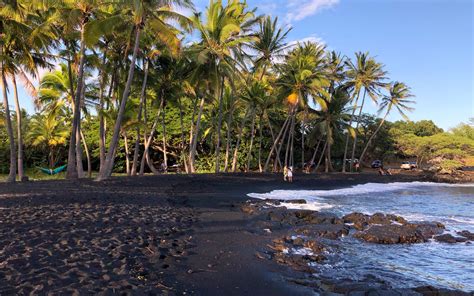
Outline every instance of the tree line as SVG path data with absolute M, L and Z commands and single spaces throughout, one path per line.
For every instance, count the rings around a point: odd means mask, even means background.
M 322 44 L 315 42 L 292 43 L 286 39 L 291 29 L 280 25 L 277 18 L 257 14 L 256 9 L 239 0 L 210 0 L 204 12 L 195 12 L 190 0 L 13 0 L 0 1 L 0 69 L 3 104 L 0 110 L 4 119 L 0 124 L 7 140 L 9 165 L 8 182 L 25 179 L 25 156 L 29 165 L 42 164 L 52 168 L 60 164 L 67 164 L 66 178 L 73 179 L 91 176 L 93 170 L 98 170 L 97 180 L 109 178 L 113 171 L 136 175 L 176 166 L 189 173 L 201 171 L 227 172 L 246 171 L 279 171 L 286 165 L 311 170 L 324 166 L 324 170 L 353 171 L 354 158 L 366 163 L 371 157 L 379 156 L 376 145 L 383 145 L 378 137 L 387 133 L 387 116 L 395 111 L 407 120 L 407 112 L 412 111 L 413 95 L 406 84 L 390 80 L 384 65 L 366 52 L 358 52 L 350 57 L 328 49 Z M 31 116 L 22 111 L 18 97 L 18 83 L 28 90 L 38 112 Z M 370 100 L 380 107 L 376 117 L 363 111 Z M 45 75 L 39 76 L 40 69 L 50 69 Z M 178 12 L 184 10 L 192 12 L 188 17 Z M 13 96 L 14 112 L 9 108 Z M 33 79 L 40 79 L 37 88 Z

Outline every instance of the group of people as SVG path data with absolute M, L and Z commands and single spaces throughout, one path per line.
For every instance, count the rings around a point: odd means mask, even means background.
M 283 170 L 284 177 L 284 181 L 293 182 L 293 168 L 294 167 L 290 166 L 289 167 L 285 165 L 284 169 Z

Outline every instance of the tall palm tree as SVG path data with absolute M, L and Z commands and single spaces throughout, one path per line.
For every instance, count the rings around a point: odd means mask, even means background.
M 329 96 L 326 90 L 329 85 L 329 82 L 325 68 L 325 58 L 324 60 L 325 48 L 322 44 L 307 42 L 299 45 L 287 55 L 284 63 L 277 65 L 279 76 L 276 83 L 281 98 L 285 98 L 288 104 L 288 119 L 282 128 L 280 133 L 275 140 L 265 165 L 264 170 L 266 171 L 273 152 L 276 148 L 277 144 L 286 137 L 286 133 L 288 133 L 287 146 L 285 157 L 285 165 L 293 165 L 293 152 L 292 154 L 295 129 L 295 119 L 297 110 L 299 106 L 307 108 L 309 100 L 313 105 L 319 105 L 322 109 L 326 109 Z M 280 148 L 278 148 L 276 157 L 278 157 Z M 290 163 L 288 163 L 288 155 L 290 158 Z M 283 140 L 279 145 L 283 145 Z
M 15 76 L 26 77 L 23 66 L 34 65 L 33 56 L 30 52 L 30 47 L 34 47 L 31 41 L 35 41 L 36 36 L 34 24 L 28 17 L 27 7 L 18 1 L 1 2 L 0 17 L 0 85 L 2 89 L 4 107 L 7 132 L 10 144 L 10 170 L 7 182 L 16 182 L 17 162 L 17 147 L 15 142 L 8 98 L 8 90 L 7 77 L 11 77 L 14 85 L 15 99 L 17 114 L 18 125 L 17 130 L 19 143 L 18 156 L 20 180 L 23 178 L 23 159 L 22 148 L 21 119 L 20 108 L 17 94 L 16 81 Z M 32 85 L 26 84 L 27 87 Z M 26 78 L 25 81 L 30 81 Z
M 178 51 L 180 46 L 180 41 L 178 38 L 178 31 L 165 21 L 170 20 L 176 21 L 183 26 L 189 28 L 190 23 L 186 17 L 172 10 L 172 8 L 181 7 L 193 7 L 189 0 L 128 0 L 124 8 L 125 14 L 130 16 L 130 22 L 133 27 L 134 35 L 134 44 L 127 79 L 120 103 L 120 106 L 116 120 L 109 148 L 106 156 L 105 165 L 99 173 L 97 180 L 104 180 L 111 176 L 113 168 L 115 155 L 119 137 L 122 121 L 125 111 L 126 104 L 129 96 L 134 74 L 135 66 L 140 44 L 140 37 L 143 30 L 149 30 L 155 34 L 161 42 L 167 45 L 171 50 Z
M 406 114 L 407 111 L 411 111 L 414 109 L 408 105 L 414 103 L 414 101 L 409 99 L 414 95 L 410 92 L 410 88 L 401 82 L 392 82 L 389 87 L 389 95 L 383 97 L 378 112 L 379 114 L 385 110 L 385 114 L 378 126 L 367 142 L 361 154 L 360 158 L 360 162 L 362 163 L 366 152 L 372 141 L 374 139 L 386 120 L 387 117 L 393 109 L 396 109 L 401 116 L 406 120 L 408 120 L 408 116 Z
M 331 148 L 334 143 L 336 135 L 337 137 L 341 137 L 341 131 L 345 130 L 349 133 L 353 133 L 353 130 L 349 123 L 351 115 L 349 113 L 350 110 L 347 106 L 350 100 L 350 96 L 346 87 L 342 86 L 339 86 L 331 90 L 331 100 L 327 105 L 326 109 L 315 112 L 317 116 L 315 120 L 315 123 L 321 134 L 326 137 L 325 158 L 325 171 L 328 172 L 333 170 L 331 160 Z
M 380 89 L 386 86 L 385 80 L 387 72 L 384 69 L 384 65 L 378 62 L 367 53 L 357 52 L 356 55 L 356 63 L 349 59 L 346 62 L 347 71 L 346 74 L 348 78 L 346 85 L 353 89 L 353 97 L 352 95 L 353 107 L 350 125 L 352 125 L 355 117 L 355 113 L 357 109 L 359 110 L 358 119 L 361 116 L 365 102 L 366 95 L 369 95 L 372 100 L 376 103 L 380 94 Z M 354 134 L 350 165 L 350 171 L 352 171 L 357 141 L 357 131 L 360 122 L 357 119 L 355 128 L 356 133 Z M 347 134 L 345 146 L 342 172 L 346 171 L 346 161 L 350 134 Z M 360 94 L 363 89 L 362 104 L 358 105 Z
M 197 56 L 197 61 L 201 64 L 209 64 L 205 66 L 213 71 L 211 75 L 215 78 L 213 82 L 214 97 L 215 97 L 219 107 L 217 130 L 217 139 L 215 147 L 216 161 L 215 169 L 216 173 L 220 171 L 220 154 L 221 138 L 222 116 L 222 97 L 224 89 L 225 77 L 231 78 L 233 73 L 237 72 L 237 58 L 242 55 L 241 50 L 244 45 L 249 43 L 255 39 L 251 33 L 251 28 L 259 20 L 254 15 L 255 9 L 250 11 L 247 8 L 247 4 L 238 0 L 229 0 L 226 6 L 223 5 L 221 0 L 210 0 L 209 5 L 206 10 L 206 19 L 204 22 L 200 14 L 194 14 L 193 22 L 199 33 L 201 38 L 200 42 L 194 46 L 193 50 Z
M 268 85 L 262 81 L 254 79 L 253 82 L 248 86 L 246 88 L 242 96 L 242 100 L 246 103 L 247 107 L 248 113 L 251 119 L 250 138 L 249 150 L 247 156 L 247 163 L 246 170 L 250 172 L 251 166 L 252 152 L 255 134 L 256 117 L 259 112 L 258 107 L 268 100 Z M 237 151 L 239 147 L 236 147 L 236 151 Z

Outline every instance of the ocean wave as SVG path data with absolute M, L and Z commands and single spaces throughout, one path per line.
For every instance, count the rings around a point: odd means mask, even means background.
M 281 199 L 285 200 L 300 199 L 304 199 L 313 201 L 319 198 L 334 196 L 343 196 L 364 194 L 386 192 L 418 188 L 431 187 L 474 187 L 474 183 L 464 184 L 451 184 L 445 183 L 423 182 L 394 182 L 392 183 L 371 183 L 361 184 L 346 188 L 327 190 L 276 190 L 266 193 L 249 193 L 248 196 L 253 198 L 266 199 Z

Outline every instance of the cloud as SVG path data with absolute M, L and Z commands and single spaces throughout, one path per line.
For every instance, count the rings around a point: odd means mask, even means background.
M 306 37 L 301 39 L 295 40 L 288 42 L 288 46 L 291 47 L 292 47 L 298 44 L 299 43 L 303 43 L 307 42 L 318 43 L 324 45 L 326 44 L 324 40 L 318 37 L 313 35 L 313 36 Z
M 287 6 L 290 11 L 286 16 L 289 22 L 294 21 L 299 21 L 304 19 L 315 14 L 321 10 L 327 8 L 329 8 L 339 3 L 339 0 L 290 0 Z

